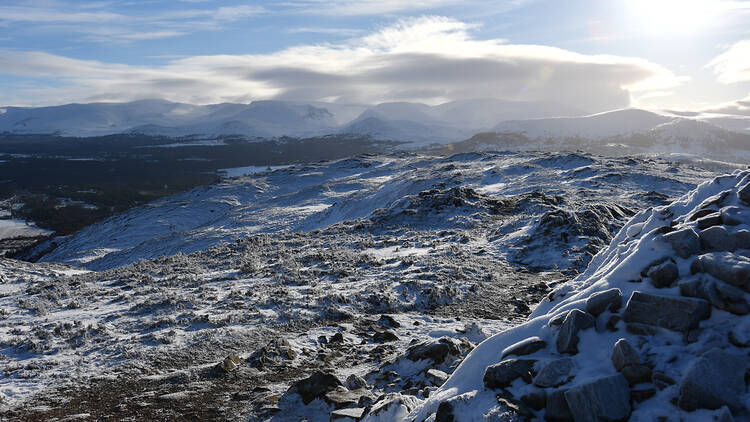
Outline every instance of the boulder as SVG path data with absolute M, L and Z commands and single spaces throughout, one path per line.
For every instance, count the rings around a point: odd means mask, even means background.
M 669 287 L 679 278 L 679 272 L 676 263 L 670 259 L 653 266 L 647 270 L 647 275 L 652 281 L 654 285 L 659 288 Z
M 737 191 L 737 197 L 746 204 L 750 204 L 750 183 L 747 183 Z
M 330 417 L 330 422 L 339 421 L 343 422 L 351 420 L 355 421 L 360 420 L 363 416 L 366 408 L 347 408 L 345 409 L 341 409 L 331 412 Z
M 575 376 L 571 372 L 574 367 L 573 359 L 567 357 L 548 362 L 548 363 L 543 366 L 533 380 L 533 382 L 536 386 L 544 388 L 551 387 L 556 387 L 564 384 Z
M 443 337 L 439 339 L 431 342 L 425 342 L 417 344 L 408 348 L 405 356 L 412 361 L 417 361 L 425 359 L 431 360 L 435 363 L 442 363 L 449 355 L 458 356 L 461 354 L 461 348 L 457 341 L 448 337 Z
M 629 386 L 627 381 L 621 374 L 602 378 L 568 389 L 564 394 L 574 420 L 577 422 L 624 421 L 628 419 L 631 411 Z
M 501 354 L 501 358 L 512 355 L 521 356 L 528 355 L 540 350 L 546 347 L 546 342 L 538 337 L 534 336 L 520 341 L 512 345 L 507 347 L 503 350 Z
M 744 250 L 750 249 L 750 231 L 743 229 L 737 231 L 732 235 L 733 239 L 733 245 L 735 249 L 746 249 Z
M 364 416 L 368 417 L 372 416 L 378 420 L 392 420 L 394 421 L 406 419 L 409 413 L 419 405 L 419 400 L 415 397 L 398 393 L 387 393 L 379 398 L 369 409 Z
M 426 370 L 425 376 L 428 381 L 434 386 L 441 386 L 449 378 L 448 374 L 442 371 L 433 368 Z
M 631 399 L 636 402 L 640 403 L 654 396 L 657 390 L 655 388 L 647 387 L 645 388 L 631 389 Z
M 632 364 L 634 365 L 629 365 L 622 368 L 621 373 L 626 379 L 629 385 L 633 386 L 640 383 L 649 382 L 652 377 L 652 371 L 650 367 L 646 365 L 642 364 Z
M 352 374 L 347 377 L 346 382 L 347 389 L 354 390 L 368 387 L 366 380 L 360 376 L 355 374 Z
M 618 371 L 622 370 L 626 366 L 640 364 L 641 362 L 637 352 L 627 340 L 621 337 L 615 344 L 612 352 L 611 359 L 616 370 Z
M 702 248 L 707 251 L 731 251 L 736 249 L 734 242 L 734 238 L 724 226 L 713 226 L 701 231 L 699 235 Z
M 715 226 L 722 224 L 722 220 L 720 212 L 716 212 L 707 215 L 696 220 L 697 227 L 702 230 L 710 227 Z
M 594 326 L 595 320 L 591 315 L 575 308 L 568 313 L 558 333 L 556 344 L 558 352 L 563 353 L 574 354 L 578 353 L 578 344 L 579 338 L 577 333 L 581 330 L 586 329 Z
M 272 340 L 265 346 L 255 351 L 247 360 L 251 367 L 262 369 L 267 365 L 279 364 L 280 363 L 287 360 L 293 360 L 297 357 L 297 353 L 286 339 L 280 338 Z
M 373 334 L 372 338 L 374 342 L 380 343 L 384 343 L 396 341 L 400 338 L 391 330 L 378 330 Z
M 368 390 L 363 388 L 354 390 L 348 390 L 344 387 L 338 387 L 338 388 L 325 394 L 324 398 L 326 402 L 332 405 L 336 408 L 355 407 L 360 406 L 366 403 L 371 403 L 375 398 L 373 394 Z
M 446 400 L 440 403 L 437 410 L 434 421 L 437 422 L 453 422 L 456 420 L 456 416 L 462 414 L 462 405 L 466 405 L 475 395 L 472 393 L 465 393 Z M 405 418 L 397 420 L 407 420 Z M 397 419 L 389 419 L 394 421 Z
M 718 349 L 712 349 L 700 357 L 695 358 L 688 366 L 684 372 L 679 384 L 679 405 L 682 409 L 690 411 L 698 409 L 718 409 L 725 405 L 735 411 L 741 409 L 743 405 L 741 396 L 745 393 L 745 383 L 744 378 L 747 367 L 747 361 L 745 357 L 741 357 Z
M 622 305 L 622 294 L 620 289 L 616 288 L 610 289 L 592 294 L 586 301 L 586 312 L 596 316 L 602 313 L 608 309 L 613 312 L 617 311 Z
M 746 291 L 750 291 L 750 258 L 728 252 L 712 252 L 698 256 L 691 266 L 692 272 L 705 272 L 721 280 Z
M 402 325 L 391 316 L 383 313 L 377 321 L 377 323 L 381 326 L 391 328 L 398 328 Z
M 242 359 L 237 355 L 231 354 L 224 359 L 221 364 L 221 368 L 227 373 L 234 371 L 242 363 Z
M 526 406 L 534 410 L 540 410 L 546 408 L 547 395 L 545 390 L 534 389 L 521 396 L 520 401 Z
M 533 378 L 533 367 L 536 361 L 528 359 L 508 359 L 498 363 L 487 367 L 483 379 L 484 385 L 490 389 L 504 388 L 508 386 L 515 380 L 521 377 L 526 383 L 531 383 Z
M 287 394 L 298 394 L 301 398 L 303 403 L 307 405 L 317 398 L 325 398 L 326 394 L 334 390 L 343 385 L 335 375 L 326 372 L 318 371 L 307 378 L 302 379 L 297 381 L 287 390 Z
M 701 209 L 697 211 L 690 216 L 688 220 L 691 221 L 695 221 L 701 218 L 715 213 L 717 211 L 709 208 L 704 208 L 706 209 Z
M 561 389 L 559 390 L 554 390 L 547 395 L 545 411 L 545 420 L 549 422 L 573 422 L 573 416 L 568 405 L 565 395 L 568 389 Z
M 721 209 L 720 213 L 723 224 L 733 226 L 741 224 L 750 222 L 750 211 L 741 208 L 736 206 L 728 206 Z
M 745 315 L 750 313 L 750 304 L 747 300 L 744 291 L 725 282 L 708 278 L 701 277 L 679 282 L 680 293 L 684 296 L 700 298 L 707 300 L 715 307 L 739 315 Z
M 657 295 L 636 291 L 630 297 L 623 313 L 623 319 L 627 322 L 660 327 L 675 331 L 686 332 L 697 327 L 700 321 L 708 318 L 711 314 L 711 306 L 708 301 L 701 299 Z
M 687 258 L 700 252 L 700 239 L 697 233 L 691 228 L 686 228 L 681 230 L 675 231 L 662 235 L 662 239 L 671 245 L 676 254 L 682 258 Z

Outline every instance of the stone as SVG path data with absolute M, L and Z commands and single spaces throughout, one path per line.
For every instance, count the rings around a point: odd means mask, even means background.
M 647 272 L 647 275 L 652 281 L 655 287 L 662 288 L 671 286 L 679 277 L 679 272 L 676 263 L 670 259 L 660 264 L 650 267 Z
M 569 408 L 565 395 L 567 389 L 561 389 L 550 392 L 547 396 L 545 411 L 545 420 L 549 422 L 573 422 L 573 416 Z
M 735 249 L 743 249 L 745 250 L 750 249 L 750 231 L 743 229 L 737 231 L 732 235 L 733 241 L 733 245 Z
M 456 415 L 460 415 L 462 413 L 460 408 L 472 399 L 474 395 L 473 393 L 465 393 L 460 395 L 459 395 L 443 401 L 439 405 L 435 417 L 435 422 L 454 422 L 456 419 Z M 404 420 L 407 418 L 401 418 L 397 420 Z M 396 420 L 395 418 L 390 420 Z
M 405 356 L 412 361 L 417 361 L 425 359 L 431 360 L 435 363 L 442 363 L 449 355 L 458 356 L 461 354 L 461 350 L 456 340 L 447 337 L 443 337 L 439 339 L 431 342 L 425 342 L 417 344 L 408 348 Z
M 338 332 L 332 336 L 330 340 L 330 343 L 335 344 L 339 344 L 344 342 L 344 338 L 342 333 L 340 332 Z
M 662 390 L 672 385 L 676 384 L 675 380 L 667 375 L 663 372 L 659 371 L 652 371 L 652 378 L 651 380 L 654 385 L 661 390 Z
M 449 378 L 448 374 L 442 371 L 432 368 L 427 370 L 425 376 L 428 381 L 434 386 L 441 386 Z
M 534 336 L 520 341 L 514 344 L 507 347 L 503 350 L 501 354 L 501 358 L 512 355 L 521 356 L 528 355 L 540 350 L 546 347 L 546 342 L 538 337 Z
M 641 362 L 637 352 L 625 338 L 621 338 L 614 344 L 611 359 L 616 370 L 618 371 L 622 370 L 626 366 L 640 364 Z
M 556 344 L 558 353 L 578 354 L 578 344 L 579 338 L 577 333 L 581 330 L 595 326 L 595 319 L 589 314 L 575 308 L 568 313 L 558 333 Z
M 242 359 L 237 355 L 231 354 L 225 358 L 221 364 L 221 368 L 227 373 L 229 373 L 235 370 L 242 363 Z
M 540 410 L 546 407 L 547 395 L 545 390 L 539 390 L 535 389 L 521 396 L 520 401 L 526 406 L 534 410 Z
M 504 388 L 509 386 L 515 379 L 522 378 L 526 383 L 531 383 L 533 378 L 533 367 L 536 361 L 528 359 L 508 359 L 498 363 L 487 367 L 483 379 L 484 385 L 490 389 Z
M 634 386 L 640 383 L 649 382 L 652 377 L 652 371 L 650 367 L 646 365 L 642 364 L 634 364 L 623 367 L 620 372 L 625 377 L 628 382 L 629 386 Z
M 750 319 L 744 318 L 739 323 L 734 325 L 729 332 L 728 335 L 730 342 L 735 346 L 744 348 L 746 347 L 750 347 Z
M 694 359 L 683 372 L 679 387 L 679 408 L 690 411 L 698 409 L 718 409 L 725 405 L 736 411 L 743 407 L 741 396 L 745 393 L 745 383 L 744 378 L 747 367 L 747 359 L 718 349 L 711 349 L 702 356 Z
M 610 315 L 610 316 L 607 320 L 605 328 L 610 331 L 616 331 L 618 330 L 617 326 L 621 320 L 621 316 L 617 315 Z
M 713 226 L 701 231 L 699 235 L 702 248 L 707 251 L 732 251 L 736 249 L 734 242 L 734 238 L 724 226 Z
M 602 313 L 608 309 L 613 312 L 617 311 L 622 305 L 622 293 L 620 289 L 616 288 L 612 288 L 607 290 L 595 293 L 588 297 L 586 301 L 586 312 L 596 316 Z
M 574 367 L 573 359 L 569 358 L 563 358 L 555 360 L 549 362 L 543 366 L 533 380 L 533 382 L 536 386 L 544 388 L 551 387 L 556 387 L 564 384 L 575 376 L 571 372 Z
M 247 360 L 251 367 L 262 369 L 267 365 L 272 364 L 277 364 L 284 361 L 296 359 L 297 355 L 290 343 L 286 339 L 280 338 L 272 340 L 265 346 L 255 351 Z
M 373 334 L 372 338 L 374 342 L 380 343 L 384 343 L 396 341 L 399 339 L 397 335 L 390 330 L 383 330 L 381 331 L 377 331 Z
M 353 390 L 364 388 L 368 388 L 368 385 L 365 379 L 360 376 L 355 374 L 351 374 L 346 380 L 346 385 L 348 389 Z
M 564 394 L 574 420 L 578 422 L 619 421 L 626 421 L 629 417 L 631 412 L 629 387 L 627 381 L 621 374 L 605 377 L 568 389 Z
M 352 420 L 356 421 L 361 419 L 365 412 L 365 408 L 347 408 L 343 409 L 335 410 L 330 414 L 330 421 L 345 421 Z
M 735 420 L 730 410 L 726 405 L 714 413 L 713 420 L 717 422 L 734 422 Z
M 691 228 L 687 228 L 662 235 L 662 239 L 671 245 L 677 255 L 682 258 L 687 258 L 700 252 L 700 239 L 697 233 Z
M 399 393 L 387 393 L 376 400 L 369 408 L 364 416 L 376 418 L 378 417 L 382 420 L 400 420 L 405 419 L 407 415 L 419 405 L 419 400 L 415 397 Z
M 741 224 L 750 222 L 750 213 L 748 210 L 735 206 L 728 206 L 721 209 L 720 213 L 723 224 L 731 226 L 735 226 Z
M 720 212 L 716 212 L 707 215 L 696 220 L 697 227 L 702 230 L 705 229 L 722 224 L 722 220 Z
M 691 266 L 691 270 L 695 271 L 708 273 L 716 278 L 746 291 L 750 291 L 750 259 L 745 257 L 728 252 L 712 252 L 698 256 Z
M 708 215 L 714 214 L 717 211 L 712 209 L 706 208 L 707 209 L 702 209 L 697 211 L 689 217 L 688 221 L 695 221 L 699 219 Z
M 354 390 L 348 390 L 343 387 L 338 387 L 338 388 L 325 394 L 325 401 L 336 408 L 355 407 L 359 406 L 363 401 L 364 396 L 366 402 L 372 402 L 375 398 L 369 390 L 363 388 Z
M 622 317 L 627 323 L 636 323 L 660 327 L 679 332 L 686 332 L 697 327 L 700 321 L 709 318 L 711 314 L 711 306 L 709 302 L 703 299 L 666 296 L 650 294 L 638 291 L 634 291 L 629 299 Z
M 287 390 L 287 394 L 297 393 L 301 398 L 303 403 L 307 405 L 315 399 L 319 398 L 323 399 L 327 393 L 336 390 L 338 386 L 343 386 L 339 379 L 333 374 L 321 371 L 317 371 L 307 378 L 302 379 L 297 381 Z
M 715 307 L 739 315 L 745 315 L 750 313 L 750 304 L 747 300 L 744 292 L 740 289 L 722 281 L 700 277 L 693 279 L 679 282 L 680 293 L 684 296 L 701 298 L 709 301 Z
M 384 315 L 381 315 L 377 322 L 380 326 L 392 328 L 397 328 L 401 327 L 401 324 L 395 320 L 392 316 L 386 314 L 382 314 Z
M 750 204 L 750 183 L 748 183 L 743 186 L 737 191 L 737 197 L 746 204 Z
M 631 389 L 630 395 L 632 400 L 638 403 L 640 403 L 652 397 L 656 394 L 657 389 L 650 387 L 644 387 L 646 388 Z

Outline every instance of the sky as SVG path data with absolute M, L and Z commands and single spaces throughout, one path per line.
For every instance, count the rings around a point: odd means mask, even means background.
M 447 0 L 298 0 L 276 1 L 208 0 L 137 1 L 3 0 L 0 4 L 0 105 L 39 106 L 76 102 L 125 101 L 152 98 L 199 104 L 277 99 L 304 102 L 319 101 L 364 104 L 403 101 L 437 104 L 458 100 L 480 98 L 565 104 L 589 112 L 635 107 L 750 115 L 750 1 L 724 0 L 522 0 L 501 1 Z

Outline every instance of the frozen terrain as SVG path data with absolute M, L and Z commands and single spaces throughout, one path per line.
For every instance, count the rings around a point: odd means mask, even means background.
M 430 397 L 470 351 L 485 338 L 518 324 L 551 289 L 575 276 L 639 209 L 664 205 L 720 171 L 732 171 L 731 167 L 705 169 L 701 163 L 678 163 L 650 157 L 616 158 L 564 153 L 480 153 L 441 158 L 407 154 L 375 156 L 297 166 L 227 180 L 155 202 L 111 218 L 67 238 L 54 239 L 58 245 L 38 265 L 4 259 L 0 301 L 0 356 L 5 374 L 0 380 L 1 408 L 10 419 L 28 420 L 117 418 L 127 420 L 192 418 L 210 420 L 329 420 L 332 412 L 362 409 L 381 398 L 399 395 L 415 406 Z M 309 375 L 321 370 L 332 372 L 347 388 L 324 376 L 324 390 L 310 390 Z
M 394 400 L 372 407 L 382 409 L 381 416 L 372 411 L 365 421 L 390 420 L 394 414 L 409 420 L 519 420 L 698 421 L 750 420 L 747 386 L 750 298 L 749 274 L 750 222 L 750 171 L 739 171 L 707 181 L 669 205 L 646 209 L 638 213 L 592 261 L 584 273 L 553 291 L 534 310 L 526 323 L 490 338 L 475 348 L 444 384 L 425 401 Z

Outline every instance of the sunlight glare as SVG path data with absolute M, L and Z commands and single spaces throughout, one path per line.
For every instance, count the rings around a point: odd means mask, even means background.
M 682 34 L 696 32 L 706 28 L 712 23 L 721 7 L 719 0 L 631 0 L 632 11 L 635 19 L 640 23 L 639 27 L 648 32 L 660 35 Z

